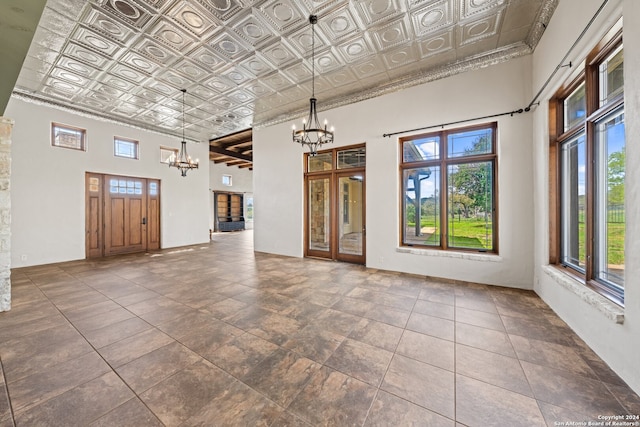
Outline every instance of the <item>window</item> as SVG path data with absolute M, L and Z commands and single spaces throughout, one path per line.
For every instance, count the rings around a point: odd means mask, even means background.
M 222 175 L 222 184 L 226 186 L 232 186 L 232 176 L 230 175 Z
M 114 155 L 117 157 L 121 157 L 133 159 L 138 159 L 138 141 L 118 137 L 114 137 Z
M 624 248 L 625 232 L 624 184 L 625 172 L 625 139 L 623 85 L 623 58 L 622 35 L 620 30 L 598 45 L 603 47 L 591 53 L 572 83 L 558 93 L 550 102 L 550 123 L 553 131 L 550 158 L 558 164 L 551 172 L 551 232 L 550 263 L 564 267 L 587 285 L 620 304 L 624 304 L 624 282 L 625 260 Z
M 51 142 L 52 146 L 86 151 L 86 130 L 84 129 L 56 123 L 52 123 L 51 128 Z
M 400 139 L 402 192 L 402 245 L 427 247 L 443 249 L 475 250 L 485 252 L 497 252 L 496 213 L 496 123 L 486 125 L 443 131 Z
M 178 155 L 178 150 L 176 149 L 164 147 L 160 147 L 160 162 L 162 163 L 169 164 L 172 158 L 175 159 Z

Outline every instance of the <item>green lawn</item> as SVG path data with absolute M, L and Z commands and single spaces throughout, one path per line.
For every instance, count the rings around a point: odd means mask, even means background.
M 449 246 L 453 247 L 490 250 L 492 243 L 492 227 L 491 222 L 486 223 L 484 219 L 468 218 L 456 218 L 454 220 L 450 218 L 448 223 L 449 231 Z M 436 226 L 436 220 L 439 218 L 422 218 L 421 225 L 422 228 L 436 228 L 436 232 L 427 234 L 424 243 L 428 245 L 438 244 L 439 235 Z M 408 227 L 414 227 L 415 224 L 408 223 Z

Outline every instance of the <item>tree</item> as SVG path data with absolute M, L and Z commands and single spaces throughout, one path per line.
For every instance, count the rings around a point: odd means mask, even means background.
M 625 147 L 623 146 L 620 150 L 610 154 L 608 160 L 608 175 L 607 179 L 608 189 L 608 204 L 613 205 L 620 205 L 624 204 L 624 190 L 625 168 Z
M 491 178 L 492 180 L 491 165 L 488 161 L 479 163 L 461 164 L 456 166 L 455 172 L 451 173 L 449 177 L 449 183 L 454 203 L 459 203 L 465 206 L 465 217 L 469 217 L 469 210 L 472 209 L 483 212 L 487 215 L 487 210 L 491 210 L 492 203 Z M 486 136 L 480 136 L 474 143 L 470 149 L 464 150 L 469 154 L 487 153 L 489 150 L 490 139 Z M 455 199 L 464 200 L 464 203 Z

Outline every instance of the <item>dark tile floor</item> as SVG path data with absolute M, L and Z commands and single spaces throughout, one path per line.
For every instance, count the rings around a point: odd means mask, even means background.
M 12 272 L 13 310 L 0 314 L 0 426 L 25 425 L 77 426 L 236 425 L 306 426 L 310 425 L 361 426 L 541 426 L 564 422 L 597 421 L 601 415 L 640 414 L 640 399 L 532 292 L 470 284 L 454 284 L 334 262 L 253 253 L 251 232 L 214 235 L 210 244 L 159 252 L 17 269 Z

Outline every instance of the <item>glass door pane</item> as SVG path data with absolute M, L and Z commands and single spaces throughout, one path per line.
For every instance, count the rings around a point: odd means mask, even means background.
M 330 178 L 321 178 L 309 179 L 308 198 L 308 235 L 309 245 L 308 243 L 309 252 L 318 251 L 329 253 L 330 249 Z
M 363 215 L 364 210 L 363 201 L 363 173 L 359 173 L 346 176 L 342 176 L 338 178 L 338 239 L 339 244 L 338 247 L 339 254 L 361 256 L 363 255 L 364 226 Z

